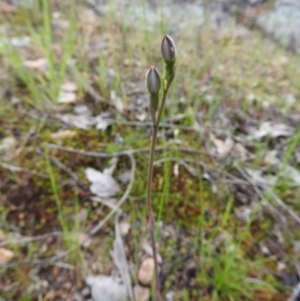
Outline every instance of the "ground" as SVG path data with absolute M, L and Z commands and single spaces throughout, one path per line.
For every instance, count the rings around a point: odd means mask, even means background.
M 91 1 L 50 1 L 42 0 L 21 7 L 14 1 L 1 1 L 0 64 L 1 88 L 0 108 L 0 300 L 104 300 L 93 290 L 94 276 L 101 275 L 102 283 L 122 276 L 120 262 L 126 265 L 132 288 L 145 292 L 144 298 L 135 296 L 136 300 L 150 300 L 150 283 L 141 283 L 140 272 L 144 262 L 152 256 L 147 229 L 146 182 L 151 130 L 145 75 L 149 66 L 154 65 L 162 71 L 160 44 L 164 32 L 172 35 L 178 50 L 176 76 L 167 99 L 157 143 L 152 191 L 153 207 L 156 219 L 156 240 L 159 254 L 161 293 L 165 300 L 287 300 L 298 283 L 300 246 L 299 228 L 300 212 L 298 201 L 300 179 L 299 162 L 299 56 L 271 40 L 255 26 L 249 29 L 249 17 L 230 13 L 220 17 L 219 10 L 213 7 L 211 15 L 201 5 L 176 3 L 170 8 L 140 1 L 139 6 L 124 2 L 122 9 L 113 2 L 97 5 Z M 112 250 L 125 253 L 125 260 L 112 255 Z M 188 21 L 183 16 L 185 8 L 192 14 Z

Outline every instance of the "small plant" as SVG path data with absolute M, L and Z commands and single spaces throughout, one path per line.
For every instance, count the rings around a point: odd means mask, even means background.
M 146 202 L 147 206 L 148 222 L 147 226 L 150 234 L 155 267 L 155 297 L 156 301 L 161 301 L 160 292 L 160 288 L 158 270 L 157 254 L 154 233 L 154 229 L 155 221 L 152 209 L 151 198 L 151 186 L 153 178 L 153 166 L 156 142 L 158 129 L 167 94 L 171 84 L 175 76 L 176 48 L 173 40 L 169 35 L 164 35 L 161 44 L 161 50 L 165 65 L 162 81 L 159 71 L 155 67 L 151 66 L 147 72 L 146 77 L 146 82 L 150 100 L 149 106 L 149 110 L 152 121 L 152 136 L 149 161 L 146 194 Z M 159 100 L 159 92 L 162 85 L 163 89 L 163 94 L 161 102 Z

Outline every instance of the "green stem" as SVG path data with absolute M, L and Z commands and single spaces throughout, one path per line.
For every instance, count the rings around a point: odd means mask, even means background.
M 158 112 L 158 116 L 156 122 L 156 127 L 158 128 L 162 114 L 166 99 L 167 94 L 169 87 L 170 86 L 166 86 L 166 88 L 164 90 L 162 101 L 162 103 Z

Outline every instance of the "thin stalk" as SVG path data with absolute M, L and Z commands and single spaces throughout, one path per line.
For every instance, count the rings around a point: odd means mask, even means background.
M 162 102 L 159 110 L 157 119 L 155 119 L 155 115 L 154 111 L 152 120 L 153 121 L 152 130 L 152 135 L 150 153 L 148 168 L 148 172 L 146 192 L 146 198 L 148 217 L 148 223 L 147 227 L 150 234 L 154 261 L 155 271 L 155 291 L 156 301 L 161 301 L 160 290 L 159 275 L 158 270 L 157 253 L 155 239 L 154 231 L 155 219 L 153 214 L 151 198 L 151 187 L 153 179 L 153 166 L 157 136 L 158 128 L 161 117 L 167 94 L 168 88 L 166 87 L 163 94 Z
M 162 101 L 162 103 L 158 113 L 157 121 L 156 122 L 156 127 L 158 128 L 160 121 L 163 110 L 165 103 L 168 90 L 170 85 L 168 84 L 167 84 L 164 90 Z

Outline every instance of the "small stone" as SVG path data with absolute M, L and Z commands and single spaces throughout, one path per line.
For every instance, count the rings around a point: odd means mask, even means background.
M 149 285 L 151 284 L 154 273 L 155 266 L 154 263 L 154 259 L 152 258 L 148 258 L 144 260 L 141 265 L 138 272 L 138 281 L 143 285 Z
M 123 221 L 119 223 L 120 231 L 121 236 L 126 236 L 128 234 L 131 227 L 130 223 L 126 221 Z
M 0 248 L 0 264 L 4 264 L 6 263 L 13 258 L 14 255 L 12 251 L 9 250 L 4 248 Z
M 74 103 L 76 101 L 77 97 L 75 93 L 73 92 L 69 92 L 62 90 L 59 95 L 58 99 L 58 103 L 65 104 Z
M 62 85 L 61 89 L 66 92 L 76 92 L 78 89 L 77 85 L 73 82 L 69 81 L 67 82 L 66 82 Z
M 4 152 L 8 152 L 9 151 L 16 146 L 17 142 L 15 138 L 13 137 L 7 137 L 1 140 L 0 141 L 0 153 Z
M 139 285 L 135 285 L 134 287 L 134 291 L 135 301 L 148 301 L 150 298 L 150 288 L 146 287 L 143 287 Z

